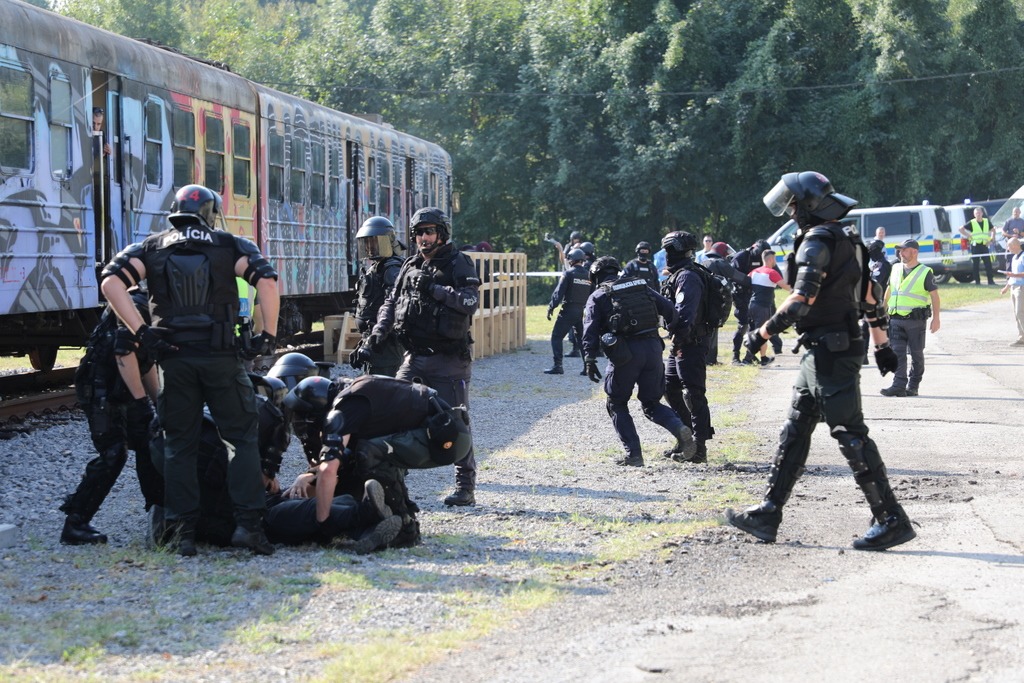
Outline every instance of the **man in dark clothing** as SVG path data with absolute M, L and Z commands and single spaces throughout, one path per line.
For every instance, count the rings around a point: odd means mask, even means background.
M 869 276 L 872 282 L 878 285 L 881 291 L 881 300 L 885 300 L 888 289 L 892 265 L 887 259 L 884 240 L 876 239 L 868 244 L 869 268 Z M 871 342 L 867 319 L 861 319 L 861 331 L 864 338 L 864 355 L 862 361 L 863 365 L 869 365 L 869 350 Z
M 641 277 L 645 279 L 650 287 L 656 291 L 660 290 L 660 280 L 655 266 L 652 260 L 652 249 L 650 244 L 646 241 L 642 241 L 637 244 L 635 249 L 636 257 L 628 262 L 623 269 L 622 275 L 625 277 Z
M 687 426 L 691 427 L 697 445 L 691 457 L 674 457 L 699 464 L 707 461 L 706 442 L 714 436 L 706 394 L 706 348 L 710 327 L 704 319 L 704 307 L 705 285 L 693 259 L 698 243 L 695 236 L 682 230 L 667 234 L 661 242 L 666 252 L 667 267 L 671 274 L 663 287 L 663 292 L 670 296 L 675 308 L 675 323 L 668 328 L 672 335 L 672 346 L 665 364 L 665 396 L 669 405 Z
M 991 222 L 985 215 L 985 210 L 981 206 L 974 208 L 974 218 L 959 228 L 959 233 L 970 242 L 973 278 L 975 284 L 980 286 L 980 264 L 984 262 L 988 285 L 995 286 L 989 246 L 995 241 L 995 231 Z
M 738 287 L 734 293 L 734 315 L 737 321 L 737 329 L 733 337 L 733 364 L 741 364 L 740 351 L 746 334 L 749 329 L 748 309 L 751 292 L 749 287 Z M 759 239 L 752 245 L 735 253 L 731 260 L 731 265 L 745 275 L 763 264 L 761 255 L 764 250 L 770 248 L 767 240 Z
M 349 363 L 355 369 L 360 369 L 367 374 L 394 376 L 402 363 L 404 350 L 396 336 L 392 333 L 383 339 L 375 350 L 371 350 L 367 344 L 381 306 L 394 286 L 403 261 L 399 254 L 405 249 L 397 239 L 394 227 L 390 220 L 381 216 L 375 216 L 366 220 L 357 232 L 356 239 L 361 265 L 357 288 L 357 301 L 355 313 L 359 331 L 362 336 L 359 346 L 350 354 Z
M 261 519 L 265 505 L 259 465 L 258 426 L 254 391 L 239 354 L 268 355 L 275 347 L 280 302 L 276 272 L 251 241 L 213 227 L 221 211 L 220 196 L 207 188 L 189 184 L 177 191 L 169 219 L 173 227 L 126 248 L 104 268 L 101 288 L 111 306 L 147 351 L 154 355 L 162 376 L 156 408 L 166 435 L 164 459 L 166 519 L 180 555 L 195 556 L 195 530 L 200 507 L 196 465 L 204 406 L 208 406 L 222 436 L 234 447 L 228 477 L 237 526 L 231 543 L 265 555 L 274 551 L 263 533 Z M 236 275 L 255 287 L 263 310 L 264 328 L 247 349 L 241 350 L 235 331 L 238 320 L 239 302 Z M 147 278 L 153 327 L 149 327 L 137 310 L 127 289 Z
M 144 350 L 135 348 L 133 336 L 119 321 L 113 310 L 108 308 L 90 337 L 85 354 L 76 373 L 75 384 L 78 401 L 86 415 L 92 441 L 98 455 L 88 463 L 81 481 L 75 492 L 67 497 L 60 508 L 67 516 L 61 535 L 61 543 L 74 545 L 104 543 L 108 538 L 92 526 L 90 522 L 123 470 L 129 448 L 135 452 L 136 471 L 147 509 L 162 498 L 162 480 L 158 477 L 150 455 L 149 428 L 154 414 L 150 398 L 157 395 L 158 380 L 154 365 Z M 144 292 L 134 288 L 130 296 L 143 320 L 149 320 L 148 301 Z
M 406 260 L 391 293 L 385 299 L 369 341 L 372 350 L 393 330 L 407 351 L 396 378 L 408 380 L 416 378 L 437 391 L 441 399 L 450 405 L 469 407 L 468 387 L 472 372 L 472 338 L 470 333 L 472 318 L 479 305 L 479 279 L 472 259 L 454 248 L 451 242 L 451 224 L 446 214 L 434 206 L 418 210 L 412 218 L 410 227 L 419 252 Z M 450 506 L 475 505 L 476 465 L 474 453 L 471 448 L 465 458 L 455 464 L 456 489 L 443 501 Z
M 551 345 L 553 356 L 553 366 L 543 372 L 546 374 L 563 374 L 563 340 L 568 333 L 575 345 L 582 336 L 583 328 L 583 310 L 592 289 L 587 270 L 583 265 L 585 258 L 584 252 L 578 248 L 570 251 L 568 256 L 570 268 L 563 272 L 553 292 L 547 311 L 547 320 L 551 320 L 554 311 L 561 303 L 561 308 L 551 334 Z
M 691 432 L 673 411 L 660 401 L 665 392 L 665 381 L 662 363 L 664 344 L 659 334 L 659 317 L 669 321 L 669 330 L 676 314 L 671 302 L 649 287 L 644 279 L 619 277 L 619 263 L 612 257 L 600 257 L 589 270 L 595 290 L 588 300 L 585 311 L 583 345 L 587 375 L 594 383 L 603 379 L 597 368 L 597 351 L 603 349 L 608 359 L 604 388 L 607 398 L 607 409 L 626 454 L 615 462 L 619 465 L 642 467 L 644 463 L 640 439 L 628 409 L 628 403 L 635 389 L 645 417 L 667 430 L 676 437 L 676 445 L 664 455 L 686 459 L 693 457 L 695 446 Z
M 787 173 L 763 200 L 776 217 L 788 213 L 798 223 L 798 234 L 786 268 L 794 290 L 762 328 L 750 332 L 744 345 L 755 355 L 771 336 L 795 324 L 805 351 L 794 389 L 789 418 L 782 428 L 779 447 L 769 476 L 768 489 L 762 502 L 740 513 L 728 508 L 725 515 L 730 524 L 767 542 L 774 542 L 782 519 L 782 510 L 806 464 L 814 428 L 824 419 L 835 438 L 871 508 L 874 524 L 852 547 L 863 550 L 883 550 L 909 541 L 917 535 L 890 487 L 884 464 L 863 420 L 859 379 L 861 352 L 858 321 L 865 309 L 876 349 L 875 359 L 882 375 L 896 370 L 897 358 L 887 342 L 885 309 L 867 275 L 866 250 L 855 227 L 843 226 L 838 222 L 857 202 L 836 192 L 827 178 L 817 172 Z
M 727 259 L 728 247 L 724 242 L 717 242 L 712 245 L 710 249 L 705 255 L 705 267 L 712 273 L 723 277 L 733 285 L 733 291 L 749 290 L 750 280 L 748 276 L 740 271 Z M 719 328 L 715 327 L 709 334 L 707 339 L 706 366 L 718 365 L 718 354 Z

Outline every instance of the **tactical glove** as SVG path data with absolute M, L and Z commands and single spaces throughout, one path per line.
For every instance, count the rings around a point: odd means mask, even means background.
M 382 336 L 376 333 L 373 333 L 366 338 L 362 346 L 371 353 L 377 353 L 380 351 L 383 341 Z
M 424 294 L 432 295 L 434 285 L 433 278 L 428 274 L 421 271 L 415 275 L 412 283 L 415 289 Z
M 247 349 L 243 349 L 243 356 L 248 360 L 252 360 L 259 356 L 266 356 L 272 354 L 276 348 L 276 337 L 265 331 L 250 340 L 249 344 Z
M 546 316 L 548 321 L 552 320 L 553 311 L 553 307 L 548 307 Z
M 115 333 L 114 339 L 113 352 L 116 356 L 126 356 L 135 352 L 138 348 L 138 342 L 135 335 L 131 331 L 124 327 L 118 327 Z
M 876 364 L 883 377 L 889 372 L 895 373 L 898 368 L 898 357 L 887 342 L 877 346 L 874 355 Z
M 349 356 L 349 363 L 352 368 L 358 370 L 369 364 L 374 353 L 369 347 L 366 342 L 361 342 L 353 352 Z
M 766 343 L 768 340 L 763 338 L 760 334 L 759 330 L 748 331 L 745 337 L 743 346 L 751 353 L 749 354 L 756 356 Z
M 586 358 L 584 362 L 584 370 L 588 378 L 593 382 L 597 383 L 603 378 L 597 367 L 597 362 L 595 358 Z
M 179 351 L 178 347 L 164 340 L 161 335 L 165 330 L 150 327 L 149 325 L 144 324 L 137 329 L 135 336 L 138 343 L 149 353 L 155 356 L 162 353 Z

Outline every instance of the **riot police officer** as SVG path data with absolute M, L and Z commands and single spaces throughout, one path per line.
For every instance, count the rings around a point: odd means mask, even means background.
M 727 258 L 728 248 L 725 242 L 716 242 L 705 254 L 704 266 L 713 274 L 721 276 L 732 283 L 733 292 L 742 290 L 749 292 L 751 287 L 749 275 L 739 271 Z M 706 361 L 706 366 L 718 365 L 719 328 L 715 328 L 709 332 L 706 345 L 707 350 Z
M 479 305 L 479 281 L 473 261 L 451 244 L 451 224 L 447 215 L 435 206 L 419 209 L 412 217 L 411 226 L 418 252 L 406 259 L 392 292 L 385 299 L 368 342 L 375 349 L 392 330 L 407 350 L 396 378 L 409 380 L 418 379 L 438 392 L 440 398 L 450 405 L 469 407 L 468 388 L 472 372 L 472 338 L 470 333 L 472 318 Z M 443 500 L 447 506 L 475 505 L 476 464 L 472 447 L 465 458 L 455 464 L 455 491 Z
M 711 328 L 704 319 L 703 299 L 706 294 L 704 281 L 696 269 L 701 267 L 693 262 L 698 243 L 697 238 L 688 232 L 676 231 L 667 234 L 662 240 L 662 246 L 666 251 L 666 264 L 670 274 L 662 289 L 675 304 L 675 324 L 668 328 L 672 335 L 672 346 L 665 364 L 665 396 L 669 405 L 691 429 L 697 444 L 691 458 L 684 458 L 676 454 L 670 454 L 673 459 L 700 463 L 707 462 L 706 442 L 714 436 L 706 394 L 706 359 L 707 341 Z
M 734 292 L 734 315 L 737 321 L 738 325 L 733 337 L 733 364 L 743 364 L 740 358 L 740 351 L 749 327 L 748 307 L 752 291 L 749 285 L 737 287 Z M 759 239 L 750 246 L 735 253 L 731 259 L 731 265 L 745 275 L 763 265 L 762 253 L 771 247 L 765 239 Z M 775 355 L 781 353 L 782 347 L 782 342 L 778 335 L 774 335 L 771 341 Z
M 637 244 L 635 249 L 636 257 L 628 262 L 623 269 L 622 275 L 630 277 L 635 276 L 644 278 L 652 289 L 659 292 L 660 286 L 660 281 L 656 268 L 651 259 L 653 253 L 650 243 L 642 241 Z
M 563 374 L 563 340 L 568 333 L 574 346 L 578 344 L 583 332 L 583 310 L 592 289 L 588 271 L 583 265 L 585 254 L 581 249 L 575 248 L 568 253 L 570 268 L 563 272 L 552 294 L 547 311 L 547 320 L 551 320 L 554 311 L 561 303 L 561 308 L 552 330 L 550 340 L 553 356 L 553 366 L 543 372 L 546 374 Z
M 150 398 L 157 395 L 157 374 L 153 363 L 144 350 L 135 348 L 133 336 L 108 307 L 90 337 L 85 354 L 76 372 L 75 384 L 78 401 L 86 415 L 92 441 L 98 455 L 89 462 L 79 485 L 73 494 L 67 496 L 60 508 L 67 515 L 60 539 L 61 543 L 74 545 L 104 543 L 108 538 L 92 526 L 90 522 L 118 478 L 127 460 L 127 448 L 135 452 L 136 471 L 147 509 L 162 500 L 162 482 L 151 460 L 149 427 L 154 414 Z M 143 320 L 149 318 L 148 300 L 143 290 L 133 289 L 130 296 Z
M 399 255 L 405 247 L 398 241 L 393 224 L 386 217 L 374 216 L 366 220 L 357 232 L 356 237 L 359 257 L 362 263 L 357 286 L 357 304 L 355 314 L 362 337 L 360 344 L 349 357 L 349 364 L 356 369 L 361 369 L 368 374 L 394 376 L 402 362 L 404 350 L 394 333 L 380 341 L 375 350 L 371 350 L 366 342 L 370 336 L 380 308 L 386 296 L 394 286 L 403 261 Z
M 671 302 L 649 287 L 642 277 L 619 277 L 619 262 L 612 257 L 606 256 L 597 259 L 591 267 L 590 276 L 595 289 L 585 308 L 583 344 L 587 377 L 596 383 L 603 379 L 597 367 L 597 353 L 600 347 L 608 358 L 604 387 L 607 398 L 606 406 L 616 432 L 625 450 L 625 456 L 615 461 L 617 465 L 642 467 L 644 463 L 639 436 L 627 407 L 635 388 L 645 417 L 667 430 L 676 437 L 676 445 L 666 453 L 691 458 L 696 447 L 691 433 L 674 411 L 660 401 L 666 389 L 662 361 L 664 344 L 659 334 L 660 317 L 672 323 L 676 314 Z
M 188 185 L 177 191 L 169 217 L 172 227 L 127 247 L 105 266 L 101 288 L 109 303 L 146 350 L 154 355 L 162 374 L 156 410 L 165 431 L 164 465 L 166 520 L 181 555 L 196 555 L 195 536 L 200 503 L 196 467 L 204 404 L 208 406 L 222 436 L 236 449 L 229 466 L 229 485 L 237 525 L 231 543 L 265 555 L 274 552 L 262 531 L 261 516 L 265 508 L 258 453 L 256 402 L 253 387 L 242 365 L 240 354 L 265 355 L 273 351 L 280 304 L 276 271 L 251 241 L 213 227 L 221 211 L 220 196 L 204 186 Z M 236 274 L 255 287 L 263 309 L 265 329 L 251 341 L 250 349 L 239 350 L 235 329 L 239 307 Z M 126 290 L 146 277 L 153 325 L 146 325 Z
M 799 342 L 807 349 L 801 361 L 788 420 L 783 426 L 764 501 L 739 513 L 729 509 L 725 516 L 732 525 L 767 542 L 774 542 L 782 517 L 782 510 L 805 466 L 815 426 L 823 419 L 837 442 L 869 504 L 874 523 L 865 535 L 853 543 L 854 549 L 883 550 L 912 540 L 917 534 L 891 489 L 881 456 L 863 421 L 859 378 L 862 350 L 858 321 L 863 311 L 868 319 L 875 347 L 875 360 L 882 374 L 897 370 L 897 358 L 887 342 L 885 306 L 878 297 L 879 287 L 869 281 L 866 250 L 855 228 L 838 223 L 857 202 L 835 191 L 829 179 L 816 172 L 786 173 L 763 200 L 776 217 L 787 213 L 797 221 L 798 232 L 787 268 L 793 291 L 764 325 L 748 334 L 745 344 L 753 355 L 767 342 L 768 337 L 795 325 L 800 334 Z

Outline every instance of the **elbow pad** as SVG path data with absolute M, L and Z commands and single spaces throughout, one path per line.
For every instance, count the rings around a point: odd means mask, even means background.
M 322 441 L 324 446 L 340 446 L 345 427 L 344 422 L 344 416 L 342 412 L 338 410 L 331 410 L 326 417 L 322 433 Z
M 811 308 L 806 302 L 798 301 L 794 301 L 784 307 L 778 309 L 766 325 L 766 331 L 771 335 L 780 334 L 808 314 Z
M 139 250 L 135 248 L 137 245 L 131 245 L 117 254 L 103 269 L 101 275 L 101 280 L 111 276 L 117 277 L 120 280 L 129 288 L 137 284 L 141 279 L 140 275 L 131 263 L 131 258 L 139 256 Z
M 807 239 L 803 241 L 797 253 L 796 262 L 798 269 L 793 291 L 805 297 L 808 301 L 814 299 L 819 293 L 825 270 L 831 258 L 831 253 L 828 244 L 812 232 Z
M 262 279 L 271 279 L 276 281 L 278 278 L 278 274 L 268 260 L 260 254 L 248 254 L 248 263 L 242 278 L 251 285 L 256 286 L 258 281 Z

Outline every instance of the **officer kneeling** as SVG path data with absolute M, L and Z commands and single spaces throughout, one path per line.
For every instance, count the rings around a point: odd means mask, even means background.
M 611 256 L 597 258 L 590 269 L 591 280 L 596 288 L 585 307 L 583 344 L 587 377 L 596 383 L 602 379 L 596 360 L 599 349 L 603 349 L 608 359 L 604 381 L 608 412 L 626 453 L 615 464 L 640 467 L 644 464 L 640 440 L 628 408 L 628 403 L 636 387 L 645 417 L 666 429 L 676 437 L 676 444 L 666 455 L 679 454 L 683 460 L 692 458 L 696 451 L 696 444 L 690 431 L 675 412 L 660 400 L 665 391 L 665 378 L 662 360 L 664 344 L 659 334 L 659 316 L 671 324 L 675 317 L 675 309 L 672 302 L 651 289 L 642 277 L 629 276 L 619 277 L 619 262 Z

